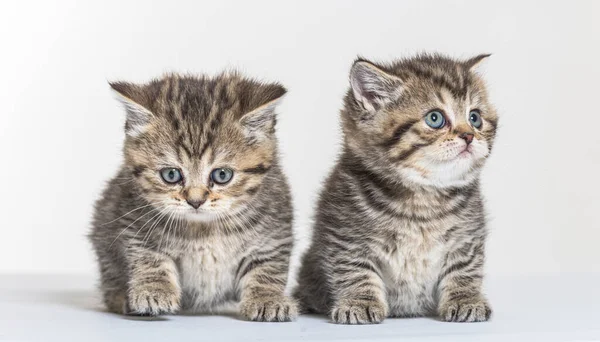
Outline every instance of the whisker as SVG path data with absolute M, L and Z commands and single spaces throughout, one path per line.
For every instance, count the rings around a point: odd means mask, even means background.
M 157 202 L 153 203 L 149 203 L 143 206 L 139 207 L 136 208 L 130 211 L 115 219 L 111 221 L 101 224 L 101 226 L 103 226 L 114 222 L 124 217 L 129 214 L 146 207 L 153 205 L 163 203 L 161 202 Z
M 163 206 L 161 210 L 155 215 L 147 221 L 146 222 L 140 229 L 140 232 L 148 223 L 152 222 L 149 227 L 148 230 L 145 235 L 141 242 L 142 242 L 142 246 L 145 246 L 145 242 L 144 242 L 149 236 L 152 230 L 152 227 L 156 224 L 157 220 L 154 219 L 158 217 L 158 221 L 161 218 L 163 213 L 165 212 L 166 206 Z
M 143 243 L 143 245 L 141 246 L 145 247 L 146 245 L 150 240 L 151 235 L 153 231 L 157 228 L 160 223 L 160 222 L 169 212 L 166 207 L 161 213 L 161 214 L 150 227 L 148 232 L 146 235 L 148 236 L 142 241 Z
M 158 251 L 161 248 L 163 240 L 165 236 L 165 233 L 170 224 L 172 218 L 174 214 L 174 211 L 171 211 L 168 218 L 164 225 L 160 238 L 159 242 Z M 168 241 L 167 239 L 167 243 L 168 245 Z
M 108 247 L 109 251 L 112 246 L 123 233 L 134 224 L 139 220 L 145 216 L 159 209 L 157 208 L 153 208 L 153 209 L 147 212 L 135 220 L 122 230 L 120 232 L 111 243 Z

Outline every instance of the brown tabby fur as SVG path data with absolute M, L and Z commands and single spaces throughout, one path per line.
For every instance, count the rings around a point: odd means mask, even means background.
M 480 193 L 479 174 L 493 146 L 498 119 L 481 78 L 474 71 L 475 66 L 488 55 L 482 55 L 466 61 L 459 61 L 439 55 L 421 55 L 387 64 L 377 64 L 361 59 L 355 61 L 350 76 L 351 89 L 347 93 L 341 116 L 344 139 L 344 146 L 336 165 L 326 182 L 319 200 L 311 247 L 304 256 L 296 294 L 305 310 L 329 314 L 333 322 L 348 324 L 379 323 L 386 317 L 436 315 L 442 320 L 462 322 L 485 321 L 490 317 L 491 309 L 481 290 L 486 232 L 485 214 Z M 425 121 L 427 114 L 435 110 L 442 113 L 447 124 L 439 129 L 431 128 Z M 470 121 L 470 110 L 480 110 L 483 123 L 478 129 Z
M 224 73 L 215 77 L 171 74 L 143 85 L 120 82 L 111 83 L 127 110 L 124 162 L 117 176 L 110 181 L 96 207 L 90 238 L 98 258 L 101 276 L 101 288 L 107 308 L 112 312 L 155 315 L 182 311 L 213 312 L 231 303 L 239 303 L 239 312 L 244 319 L 260 321 L 285 321 L 293 319 L 297 313 L 296 303 L 284 295 L 292 246 L 292 204 L 286 179 L 279 165 L 275 129 L 275 106 L 286 91 L 280 84 L 266 84 L 245 78 L 235 73 Z M 216 184 L 210 177 L 212 169 L 226 167 L 235 171 L 232 180 L 224 185 Z M 164 168 L 178 168 L 184 177 L 178 184 L 169 184 L 162 179 L 159 171 Z M 190 203 L 202 203 L 196 210 Z

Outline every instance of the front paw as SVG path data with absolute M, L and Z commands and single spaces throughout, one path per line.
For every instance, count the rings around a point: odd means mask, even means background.
M 489 320 L 492 311 L 489 305 L 485 299 L 477 298 L 472 298 L 470 299 L 466 299 L 451 301 L 441 306 L 439 313 L 441 319 L 448 322 L 483 322 Z
M 149 315 L 154 316 L 162 314 L 172 314 L 177 312 L 180 307 L 180 295 L 179 291 L 175 286 L 169 285 L 162 285 L 158 286 L 154 284 L 146 286 L 140 286 L 130 289 L 128 296 L 128 313 L 138 315 Z
M 331 318 L 333 323 L 342 324 L 370 324 L 379 323 L 383 321 L 387 315 L 386 311 L 386 307 L 384 303 L 374 300 L 341 300 L 336 304 L 331 312 Z
M 250 298 L 243 300 L 240 305 L 240 313 L 243 318 L 253 321 L 270 322 L 282 322 L 294 320 L 298 314 L 298 304 L 293 300 L 284 296 L 275 296 L 271 297 Z

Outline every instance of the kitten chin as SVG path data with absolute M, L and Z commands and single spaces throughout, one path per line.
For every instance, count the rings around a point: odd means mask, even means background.
M 211 223 L 216 221 L 219 219 L 219 215 L 215 213 L 207 212 L 188 212 L 183 215 L 185 219 L 191 222 L 206 223 Z
M 276 106 L 286 91 L 280 84 L 258 82 L 234 73 L 224 73 L 215 77 L 170 74 L 142 85 L 123 82 L 110 83 L 125 107 L 126 115 L 124 154 L 125 159 L 118 176 L 111 180 L 96 204 L 92 230 L 90 236 L 99 264 L 102 294 L 107 308 L 117 313 L 148 315 L 172 314 L 184 311 L 209 313 L 226 303 L 238 303 L 239 313 L 244 319 L 259 321 L 289 321 L 297 315 L 296 303 L 284 295 L 291 250 L 293 245 L 292 228 L 293 212 L 288 185 L 279 164 L 275 131 Z

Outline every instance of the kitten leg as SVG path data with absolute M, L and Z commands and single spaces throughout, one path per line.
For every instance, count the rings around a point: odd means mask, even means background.
M 127 277 L 122 273 L 123 266 L 123 262 L 118 262 L 119 258 L 104 252 L 104 249 L 97 252 L 100 265 L 100 287 L 104 304 L 108 311 L 119 314 L 123 314 L 127 313 L 127 298 L 126 294 L 127 290 Z
M 174 313 L 178 311 L 180 307 L 181 293 L 176 265 L 172 259 L 161 254 L 138 247 L 132 247 L 128 252 L 128 256 L 130 268 L 129 278 L 128 304 L 129 313 L 144 315 L 154 315 Z
M 330 266 L 331 271 L 329 282 L 333 292 L 334 302 L 331 312 L 331 318 L 334 323 L 345 324 L 364 324 L 379 323 L 383 321 L 387 315 L 388 310 L 385 298 L 385 287 L 376 265 L 370 261 L 365 259 L 361 260 L 354 256 L 339 253 Z
M 242 262 L 239 269 L 238 276 L 240 280 L 241 295 L 240 312 L 241 316 L 248 320 L 270 322 L 277 322 L 290 321 L 296 318 L 298 314 L 298 305 L 293 299 L 283 294 L 287 281 L 291 243 L 289 243 L 290 248 L 284 248 L 283 252 L 280 248 L 276 247 L 267 251 L 262 251 L 251 258 L 246 258 Z
M 128 311 L 128 306 L 126 294 L 126 291 L 122 290 L 103 290 L 103 295 L 104 303 L 108 311 L 119 314 L 126 314 Z
M 484 251 L 484 244 L 482 240 L 476 239 L 463 244 L 450 253 L 445 266 L 440 277 L 438 288 L 439 297 L 438 312 L 440 319 L 450 322 L 477 322 L 486 321 L 490 318 L 492 311 L 485 297 L 481 292 L 483 273 Z

